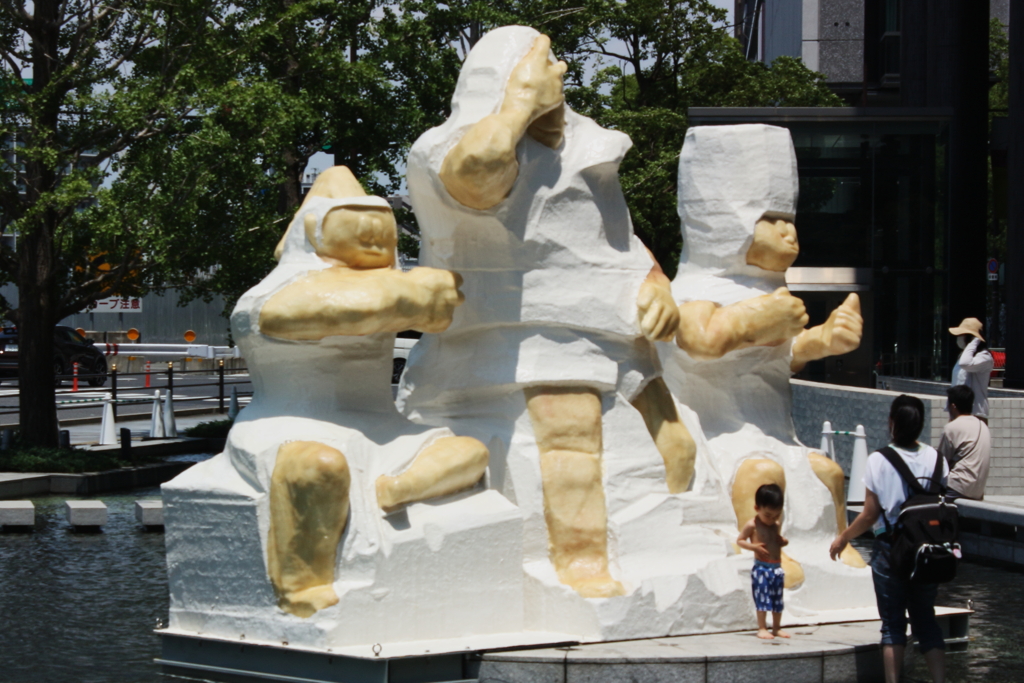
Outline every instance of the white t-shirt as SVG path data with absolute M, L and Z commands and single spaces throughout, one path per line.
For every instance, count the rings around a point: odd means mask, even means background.
M 891 525 L 895 525 L 900 512 L 900 506 L 906 499 L 908 490 L 896 469 L 881 453 L 876 451 L 869 455 L 864 478 L 865 487 L 877 495 L 885 516 Z M 939 455 L 935 449 L 927 445 L 919 444 L 915 450 L 905 449 L 889 444 L 904 460 L 913 474 L 918 477 L 921 485 L 927 487 L 927 481 L 932 475 Z M 880 514 L 873 531 L 885 531 L 885 522 Z M 945 484 L 948 473 L 948 466 L 942 458 L 942 482 Z

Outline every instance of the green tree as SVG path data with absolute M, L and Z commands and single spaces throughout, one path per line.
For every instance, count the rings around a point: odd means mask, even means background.
M 605 126 L 627 132 L 635 145 L 620 167 L 620 178 L 636 231 L 670 276 L 674 275 L 682 244 L 676 207 L 678 158 L 688 124 L 688 107 L 842 106 L 842 101 L 827 88 L 824 76 L 806 68 L 799 60 L 782 56 L 769 65 L 744 59 L 739 43 L 724 29 L 725 11 L 704 0 L 591 0 L 577 8 L 557 10 L 554 2 L 534 9 L 540 29 L 552 35 L 557 54 L 564 55 L 570 65 L 566 96 L 572 106 Z
M 147 262 L 139 236 L 146 229 L 142 224 L 125 233 L 105 229 L 100 219 L 107 190 L 101 186 L 112 162 L 133 144 L 159 137 L 192 108 L 188 95 L 194 78 L 191 64 L 207 33 L 206 14 L 210 0 L 6 0 L 0 7 L 0 167 L 0 210 L 4 232 L 17 234 L 17 248 L 0 247 L 0 280 L 18 285 L 18 305 L 0 300 L 0 313 L 19 326 L 20 420 L 24 442 L 55 447 L 58 438 L 53 383 L 55 365 L 52 328 L 62 318 L 87 306 L 101 296 L 136 294 L 144 285 Z M 139 59 L 151 64 L 145 73 L 138 68 Z

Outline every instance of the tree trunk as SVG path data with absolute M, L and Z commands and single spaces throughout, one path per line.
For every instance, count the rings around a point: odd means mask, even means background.
M 19 390 L 21 439 L 27 444 L 54 447 L 58 446 L 58 435 L 54 385 L 54 329 L 59 301 L 54 287 L 55 265 L 54 238 L 59 217 L 51 208 L 19 225 L 18 264 L 17 284 L 19 289 L 18 327 L 19 331 Z M 35 4 L 34 29 L 31 48 L 34 90 L 43 91 L 49 85 L 57 68 L 56 61 L 59 55 L 59 2 L 55 0 L 38 0 Z M 60 95 L 54 93 L 40 108 L 37 115 L 24 132 L 29 147 L 51 143 L 56 139 L 60 109 Z M 51 163 L 37 158 L 26 159 L 25 168 L 27 205 L 36 205 L 45 193 L 54 189 L 57 183 L 57 171 Z
M 58 435 L 54 385 L 55 352 L 54 341 L 55 312 L 58 303 L 53 292 L 52 216 L 48 211 L 33 232 L 21 239 L 19 271 L 19 366 L 20 424 L 21 439 L 28 444 L 52 447 L 58 446 Z

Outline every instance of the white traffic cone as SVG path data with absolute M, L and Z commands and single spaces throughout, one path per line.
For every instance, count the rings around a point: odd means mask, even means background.
M 111 394 L 107 393 L 104 398 L 104 402 L 100 433 L 99 445 L 113 445 L 119 443 L 115 425 L 115 421 Z
M 152 408 L 150 430 L 150 438 L 164 438 L 166 434 L 165 426 L 163 416 L 163 408 L 161 398 L 161 392 L 157 389 L 154 395 Z
M 228 418 L 232 420 L 236 419 L 240 409 L 238 399 L 237 387 L 232 385 L 228 414 Z
M 857 425 L 854 435 L 855 437 L 850 472 L 850 477 L 847 498 L 847 504 L 863 504 L 865 499 L 865 493 L 864 476 L 869 453 L 866 441 L 866 432 L 863 425 Z
M 168 391 L 164 399 L 163 410 L 163 417 L 165 437 L 170 438 L 178 438 L 175 421 L 173 402 L 173 396 L 172 392 Z

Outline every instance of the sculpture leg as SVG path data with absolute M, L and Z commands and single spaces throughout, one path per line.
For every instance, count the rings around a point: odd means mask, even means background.
M 661 377 L 651 381 L 635 399 L 632 404 L 641 414 L 665 463 L 666 479 L 670 493 L 679 493 L 688 490 L 694 473 L 696 454 L 696 445 L 689 431 L 680 419 L 673 398 Z
M 268 572 L 282 610 L 303 618 L 339 602 L 333 586 L 337 549 L 348 517 L 350 474 L 345 456 L 338 450 L 317 442 L 297 441 L 280 446 L 271 480 L 270 495 L 270 526 L 268 542 Z
M 477 439 L 466 437 L 447 437 L 438 440 L 420 452 L 405 471 L 397 475 L 381 475 L 376 482 L 377 503 L 386 510 L 391 510 L 402 504 L 446 495 L 469 487 L 479 481 L 488 464 L 489 454 L 487 447 Z
M 848 524 L 844 498 L 845 488 L 845 476 L 841 467 L 829 458 L 817 452 L 811 452 L 808 456 L 809 462 L 816 476 L 824 483 L 831 493 L 836 513 L 837 533 L 841 532 L 846 529 Z M 862 568 L 867 566 L 860 554 L 852 545 L 847 545 L 840 557 L 844 564 L 854 567 Z
M 785 492 L 786 484 L 784 468 L 770 459 L 749 459 L 742 462 L 737 470 L 732 489 L 732 501 L 737 520 L 737 528 L 741 529 L 755 516 L 755 497 L 757 489 L 763 484 L 776 484 Z M 785 575 L 784 588 L 793 588 L 803 583 L 804 573 L 800 564 L 782 552 L 782 565 Z
M 622 585 L 611 577 L 608 565 L 606 501 L 603 487 L 601 457 L 601 398 L 597 391 L 575 388 L 538 387 L 526 389 L 526 399 L 539 450 L 546 523 L 548 527 L 550 556 L 561 582 L 571 587 L 584 597 L 610 597 L 625 594 Z

